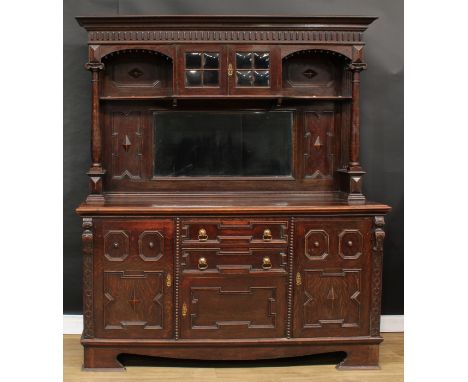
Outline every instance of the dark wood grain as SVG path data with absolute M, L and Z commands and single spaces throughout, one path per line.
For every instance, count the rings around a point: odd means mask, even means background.
M 77 17 L 77 21 L 88 31 L 88 64 L 92 77 L 90 193 L 76 211 L 83 219 L 83 233 L 84 369 L 122 369 L 117 356 L 123 353 L 180 358 L 219 360 L 264 359 L 340 351 L 348 353 L 339 369 L 378 368 L 381 284 L 385 215 L 391 207 L 368 201 L 362 193 L 364 172 L 359 161 L 360 141 L 360 74 L 365 67 L 363 33 L 375 17 L 195 16 Z M 155 113 L 165 111 L 182 112 L 271 111 L 292 112 L 290 176 L 213 176 L 197 177 L 155 176 Z M 219 54 L 219 83 L 214 86 L 187 86 L 186 52 L 207 52 Z M 236 54 L 240 52 L 269 53 L 269 83 L 261 86 L 239 85 L 236 79 Z M 249 67 L 254 71 L 263 65 Z

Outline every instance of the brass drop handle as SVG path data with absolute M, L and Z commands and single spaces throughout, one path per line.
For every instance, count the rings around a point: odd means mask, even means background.
M 268 256 L 264 256 L 266 257 L 263 257 L 262 266 L 263 269 L 271 269 L 272 266 L 270 258 Z
M 199 257 L 198 264 L 198 269 L 203 270 L 207 269 L 208 267 L 207 261 L 206 258 L 202 257 L 200 259 Z
M 206 230 L 204 228 L 200 228 L 202 229 L 199 229 L 198 234 L 198 240 L 201 241 L 206 241 L 208 240 L 208 236 Z
M 270 230 L 271 229 L 265 229 L 263 233 L 263 240 L 266 241 L 271 241 L 272 239 L 272 234 Z
M 228 75 L 229 77 L 233 75 L 233 66 L 230 62 L 228 65 Z

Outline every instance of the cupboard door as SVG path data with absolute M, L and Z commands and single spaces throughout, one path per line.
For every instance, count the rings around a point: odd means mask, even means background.
M 96 252 L 94 275 L 96 336 L 103 338 L 171 338 L 173 333 L 173 248 L 174 224 L 172 220 L 121 221 L 116 220 L 96 220 Z
M 331 218 L 326 220 L 312 219 L 297 221 L 296 230 L 294 280 L 295 285 L 294 296 L 294 337 L 348 336 L 367 335 L 369 330 L 369 310 L 371 238 L 371 220 L 367 218 L 356 219 L 336 218 Z
M 196 277 L 187 276 L 183 277 L 181 288 L 180 316 L 181 320 L 181 337 L 188 339 L 215 339 L 270 338 L 285 336 L 286 309 L 286 276 L 276 276 L 268 273 L 263 276 L 259 275 L 226 274 L 221 276 L 217 275 L 208 275 Z
M 228 69 L 229 85 L 229 93 L 233 95 L 247 95 L 252 94 L 259 95 L 263 94 L 270 95 L 279 89 L 279 81 L 281 69 L 281 65 L 280 52 L 278 47 L 274 47 L 255 45 L 241 45 L 237 46 L 230 46 L 229 51 Z
M 220 95 L 227 94 L 227 68 L 226 47 L 218 45 L 191 45 L 190 47 L 181 45 L 178 49 L 177 68 L 177 73 L 178 93 L 181 95 Z

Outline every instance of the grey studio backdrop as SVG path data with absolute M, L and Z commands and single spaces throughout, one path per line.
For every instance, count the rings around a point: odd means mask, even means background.
M 383 314 L 403 314 L 403 101 L 403 0 L 384 1 L 368 0 L 168 0 L 152 1 L 84 0 L 64 0 L 64 162 L 64 314 L 82 314 L 81 277 L 81 222 L 74 210 L 86 197 L 88 189 L 88 179 L 85 174 L 90 165 L 90 74 L 82 67 L 87 60 L 86 33 L 76 22 L 74 17 L 80 15 L 176 14 L 236 14 L 309 15 L 359 15 L 380 17 L 370 27 L 365 35 L 368 69 L 362 73 L 361 161 L 367 173 L 364 179 L 364 191 L 368 199 L 389 204 L 394 208 L 386 220 L 386 231 L 383 282 Z

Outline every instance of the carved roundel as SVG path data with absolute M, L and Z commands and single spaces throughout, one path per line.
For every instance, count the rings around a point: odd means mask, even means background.
M 339 235 L 339 255 L 344 259 L 356 259 L 360 257 L 362 253 L 363 243 L 363 236 L 359 230 L 351 229 L 344 229 Z
M 139 255 L 143 260 L 148 261 L 156 261 L 160 259 L 163 255 L 164 247 L 164 236 L 158 231 L 144 231 L 139 238 Z
M 129 237 L 125 231 L 108 231 L 104 237 L 104 253 L 106 258 L 110 261 L 123 261 L 128 257 L 129 253 Z
M 323 230 L 309 230 L 305 236 L 305 255 L 308 259 L 313 260 L 323 260 L 328 256 L 329 252 L 329 237 L 327 232 Z

